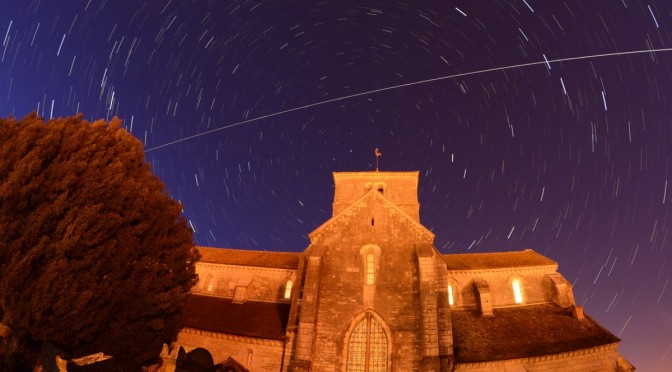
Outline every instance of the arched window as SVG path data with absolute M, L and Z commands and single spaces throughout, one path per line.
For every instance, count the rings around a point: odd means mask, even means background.
M 375 190 L 382 194 L 384 194 L 386 186 L 384 182 L 378 182 L 373 186 Z
M 387 363 L 388 359 L 388 342 L 387 337 L 382 327 L 378 322 L 371 314 L 367 314 L 365 318 L 358 323 L 350 336 L 348 344 L 347 372 L 374 372 L 387 371 L 388 367 Z
M 203 283 L 203 289 L 206 291 L 210 292 L 214 291 L 215 287 L 215 283 L 214 278 L 212 274 L 207 274 Z
M 366 284 L 369 285 L 374 285 L 375 283 L 375 254 L 369 252 L 366 256 Z
M 515 278 L 511 281 L 514 296 L 514 300 L 516 304 L 521 304 L 523 303 L 522 282 L 520 278 Z
M 457 306 L 459 299 L 459 288 L 458 284 L 456 280 L 450 277 L 448 278 L 447 279 L 447 302 L 450 307 L 452 307 Z
M 380 264 L 381 248 L 376 245 L 368 244 L 361 247 L 359 252 L 360 256 L 361 279 L 366 291 L 370 291 L 375 288 L 378 272 L 376 271 L 380 269 Z
M 284 299 L 290 299 L 293 285 L 293 281 L 291 280 L 287 280 L 284 293 Z
M 246 358 L 247 363 L 248 364 L 246 364 L 248 368 L 252 366 L 253 352 L 253 350 L 252 349 L 248 349 L 247 352 L 247 360 Z
M 447 290 L 448 292 L 448 302 L 449 306 L 453 306 L 455 305 L 454 290 L 455 290 L 452 284 L 448 284 Z

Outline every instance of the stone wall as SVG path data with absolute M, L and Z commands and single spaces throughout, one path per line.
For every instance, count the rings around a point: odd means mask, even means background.
M 285 285 L 289 279 L 296 284 L 296 271 L 294 270 L 218 264 L 206 263 L 197 263 L 196 270 L 199 276 L 199 282 L 193 289 L 193 293 L 222 297 L 233 298 L 236 286 L 246 286 L 246 300 L 271 301 L 284 300 Z
M 561 276 L 555 270 L 544 268 L 533 268 L 521 267 L 500 270 L 446 271 L 441 281 L 442 287 L 447 287 L 449 280 L 458 285 L 454 292 L 456 304 L 454 308 L 477 308 L 477 299 L 475 293 L 474 280 L 484 280 L 489 288 L 492 307 L 516 306 L 512 285 L 512 280 L 517 277 L 522 281 L 523 299 L 523 304 L 528 304 L 548 302 L 557 302 L 558 294 L 554 284 L 549 277 L 549 275 Z M 564 289 L 570 293 L 563 298 L 571 298 L 573 304 L 573 296 L 571 296 L 571 285 Z M 564 306 L 570 303 L 563 303 Z
M 530 358 L 491 362 L 456 364 L 454 371 L 483 372 L 499 372 L 518 371 L 541 372 L 589 372 L 602 371 L 625 372 L 634 371 L 633 366 L 628 363 L 616 350 L 618 344 L 613 344 L 589 349 L 583 349 L 578 351 Z
M 417 227 L 397 211 L 373 200 L 369 200 L 335 223 L 333 229 L 315 240 L 324 249 L 320 261 L 319 292 L 316 313 L 315 336 L 311 358 L 313 371 L 344 371 L 347 358 L 346 334 L 362 317 L 363 313 L 370 311 L 381 319 L 383 328 L 388 329 L 391 353 L 389 361 L 393 370 L 407 371 L 422 370 L 422 356 L 436 356 L 438 352 L 438 339 L 436 319 L 436 294 L 432 285 L 426 284 L 427 293 L 424 309 L 422 299 L 416 245 L 420 243 Z M 376 252 L 375 265 L 375 285 L 366 285 L 366 252 Z M 430 265 L 428 280 L 434 280 L 433 269 Z M 424 343 L 423 338 L 430 328 L 433 332 Z M 430 320 L 435 324 L 422 324 Z M 428 350 L 428 345 L 435 345 Z
M 179 333 L 176 343 L 181 346 L 188 352 L 198 347 L 207 349 L 211 354 L 215 364 L 221 363 L 231 356 L 233 358 L 251 371 L 271 372 L 276 372 L 281 370 L 281 363 L 287 362 L 288 355 L 283 362 L 283 352 L 286 350 L 291 350 L 291 345 L 285 346 L 285 342 L 273 340 L 266 340 L 222 334 L 186 328 Z

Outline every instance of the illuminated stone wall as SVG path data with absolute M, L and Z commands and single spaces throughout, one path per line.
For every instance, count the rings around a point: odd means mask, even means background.
M 247 266 L 229 265 L 206 263 L 197 263 L 197 272 L 199 276 L 199 283 L 194 287 L 193 292 L 197 294 L 211 295 L 219 297 L 233 298 L 236 286 L 247 286 L 246 295 L 246 300 L 269 301 L 275 301 L 284 299 L 284 292 L 287 280 L 291 280 L 296 283 L 296 271 L 287 269 L 263 268 Z
M 467 363 L 455 365 L 454 372 L 495 372 L 518 371 L 553 372 L 593 372 L 598 371 L 623 372 L 632 370 L 632 365 L 623 358 L 616 350 L 617 344 L 612 344 L 601 347 L 587 349 L 583 349 L 573 352 L 540 356 L 531 358 L 509 360 L 478 363 Z
M 557 297 L 555 287 L 548 275 L 557 274 L 555 270 L 546 268 L 537 268 L 513 267 L 502 270 L 495 270 L 445 271 L 441 276 L 443 280 L 441 285 L 442 291 L 446 291 L 449 277 L 457 284 L 454 290 L 456 308 L 477 308 L 477 302 L 475 296 L 474 279 L 480 279 L 486 282 L 490 289 L 492 306 L 499 307 L 516 305 L 512 285 L 512 278 L 521 278 L 523 294 L 523 303 L 539 303 L 555 301 Z M 571 291 L 571 285 L 566 289 Z
M 632 367 L 617 351 L 618 341 L 613 335 L 614 343 L 564 353 L 517 359 L 521 354 L 507 360 L 455 364 L 454 355 L 461 355 L 452 347 L 461 339 L 459 331 L 469 327 L 453 328 L 460 319 L 457 314 L 476 314 L 476 319 L 482 319 L 474 309 L 500 320 L 496 309 L 531 309 L 533 304 L 573 310 L 574 318 L 583 319 L 582 309 L 575 307 L 571 284 L 557 272 L 557 263 L 542 257 L 519 265 L 518 257 L 505 265 L 478 265 L 488 261 L 475 254 L 464 266 L 472 269 L 448 270 L 447 259 L 433 245 L 434 235 L 419 223 L 417 194 L 418 172 L 335 173 L 334 216 L 310 234 L 311 245 L 303 252 L 297 269 L 236 265 L 202 262 L 196 266 L 201 281 L 193 291 L 198 294 L 250 301 L 288 303 L 284 296 L 287 279 L 293 282 L 290 314 L 284 342 L 184 328 L 176 342 L 188 351 L 198 347 L 207 348 L 217 364 L 231 357 L 251 371 L 343 371 L 368 365 L 368 370 L 407 371 L 468 371 L 479 372 L 523 370 L 545 371 L 630 371 Z M 522 303 L 516 303 L 512 284 L 515 279 L 521 281 Z M 453 286 L 454 306 L 448 303 L 448 282 Z M 238 298 L 236 288 L 245 286 L 244 297 Z M 537 254 L 520 252 L 528 258 Z M 487 269 L 473 269 L 472 264 Z
M 280 371 L 283 354 L 283 349 L 285 346 L 283 341 L 269 340 L 214 333 L 205 331 L 190 329 L 183 329 L 180 333 L 176 342 L 188 352 L 198 347 L 207 349 L 212 356 L 215 364 L 220 363 L 231 357 L 241 364 L 250 371 L 275 372 Z
M 436 275 L 440 259 L 431 244 L 433 236 L 402 209 L 390 205 L 386 198 L 393 191 L 395 183 L 390 181 L 381 192 L 375 187 L 368 190 L 364 186 L 373 181 L 367 179 L 355 180 L 353 176 L 344 181 L 348 187 L 344 190 L 337 188 L 336 201 L 357 201 L 336 217 L 311 234 L 312 245 L 305 251 L 309 256 L 299 326 L 299 333 L 294 356 L 297 366 L 309 366 L 314 371 L 341 370 L 355 358 L 369 358 L 369 363 L 373 363 L 374 351 L 382 347 L 371 342 L 367 345 L 360 345 L 361 350 L 351 347 L 348 357 L 349 340 L 356 335 L 357 325 L 369 318 L 386 330 L 386 339 L 379 342 L 389 342 L 387 364 L 394 370 L 440 370 L 440 352 L 450 354 L 450 347 L 440 347 L 439 322 L 441 317 L 442 342 L 448 343 L 449 318 L 436 306 L 440 294 Z M 367 285 L 367 257 L 370 253 L 374 255 L 374 285 Z M 399 191 L 394 198 L 410 201 L 409 197 Z M 417 189 L 405 188 L 405 193 L 417 195 Z

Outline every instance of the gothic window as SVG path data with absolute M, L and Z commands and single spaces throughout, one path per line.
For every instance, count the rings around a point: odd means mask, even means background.
M 514 296 L 514 300 L 516 304 L 521 304 L 523 303 L 522 282 L 520 278 L 514 278 L 511 282 Z
M 369 313 L 367 316 L 359 322 L 351 334 L 348 346 L 348 353 L 347 372 L 382 372 L 387 371 L 387 366 L 388 344 L 387 337 L 381 325 Z
M 284 293 L 284 299 L 290 299 L 292 290 L 293 284 L 292 280 L 287 280 Z
M 366 284 L 369 285 L 374 285 L 375 283 L 375 255 L 372 253 L 368 253 L 366 256 Z

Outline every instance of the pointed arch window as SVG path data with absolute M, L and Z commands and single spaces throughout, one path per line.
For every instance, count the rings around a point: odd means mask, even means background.
M 360 321 L 354 329 L 350 337 L 348 344 L 348 351 L 347 372 L 384 372 L 388 370 L 388 341 L 384 330 L 375 318 L 368 313 L 365 318 Z
M 365 290 L 372 290 L 375 286 L 377 282 L 378 272 L 380 269 L 381 249 L 379 246 L 371 244 L 366 244 L 360 248 L 360 268 L 362 284 L 365 286 Z

